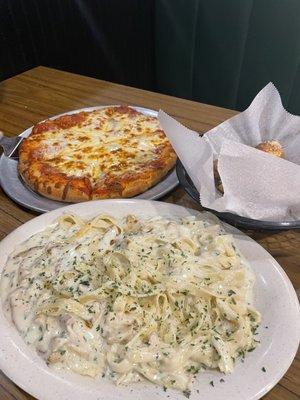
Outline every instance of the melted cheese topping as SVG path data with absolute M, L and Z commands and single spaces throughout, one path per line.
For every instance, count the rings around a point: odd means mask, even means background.
M 64 129 L 55 128 L 55 132 L 51 130 L 31 136 L 29 140 L 40 140 L 40 145 L 42 149 L 42 158 L 45 163 L 54 166 L 57 170 L 70 176 L 82 177 L 87 175 L 92 181 L 96 181 L 107 174 L 115 176 L 122 174 L 139 172 L 148 163 L 158 158 L 158 149 L 169 143 L 159 125 L 157 118 L 138 113 L 131 115 L 115 112 L 111 116 L 107 115 L 105 108 L 95 111 L 89 112 L 85 121 L 75 126 Z
M 134 382 L 143 378 L 166 387 L 176 388 L 188 395 L 194 375 L 204 368 L 216 368 L 225 373 L 233 371 L 235 359 L 254 349 L 257 343 L 255 331 L 260 321 L 260 314 L 250 305 L 253 282 L 253 277 L 242 261 L 234 246 L 233 238 L 224 232 L 216 220 L 203 214 L 175 220 L 160 217 L 138 220 L 134 215 L 118 221 L 109 216 L 101 215 L 89 222 L 72 215 L 64 215 L 60 220 L 16 247 L 6 263 L 1 280 L 1 297 L 4 311 L 28 344 L 34 347 L 50 366 L 70 369 L 82 375 L 107 377 L 119 384 Z

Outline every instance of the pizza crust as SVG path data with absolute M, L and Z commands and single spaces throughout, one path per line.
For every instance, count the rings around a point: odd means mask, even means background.
M 142 174 L 129 181 L 123 183 L 119 190 L 114 190 L 111 185 L 108 191 L 107 187 L 93 193 L 89 188 L 89 182 L 86 182 L 81 179 L 67 179 L 67 178 L 59 180 L 55 183 L 50 180 L 32 179 L 32 175 L 22 174 L 20 170 L 20 174 L 25 183 L 34 191 L 48 198 L 65 202 L 81 202 L 91 200 L 98 200 L 112 198 L 128 198 L 133 197 L 144 192 L 159 182 L 170 170 L 176 163 L 176 156 L 174 162 L 171 162 L 162 169 Z
M 124 174 L 120 168 L 111 169 L 113 173 L 104 174 L 105 178 L 98 176 L 96 180 L 88 174 L 84 174 L 84 169 L 82 176 L 76 176 L 71 173 L 62 172 L 57 164 L 60 160 L 60 156 L 55 157 L 63 146 L 71 146 L 61 143 L 58 133 L 67 136 L 73 133 L 67 129 L 79 126 L 82 133 L 82 125 L 89 112 L 74 114 L 74 121 L 71 114 L 66 118 L 60 117 L 56 119 L 42 122 L 34 127 L 30 136 L 21 143 L 19 154 L 19 173 L 26 184 L 34 191 L 50 199 L 66 202 L 76 202 L 112 198 L 125 198 L 132 197 L 144 192 L 157 183 L 173 168 L 176 162 L 176 155 L 169 142 L 160 128 L 155 130 L 152 138 L 148 128 L 146 139 L 150 141 L 153 137 L 157 139 L 158 143 L 153 152 L 152 158 L 148 159 L 144 162 L 140 161 L 134 170 L 129 170 L 126 161 L 126 157 L 133 158 L 128 151 L 126 153 L 121 146 L 121 154 L 125 153 L 124 166 Z M 116 112 L 122 115 L 121 119 L 135 117 L 142 114 L 125 106 L 120 107 L 111 107 L 107 109 L 109 117 L 113 116 Z M 96 159 L 97 149 L 90 145 L 87 166 Z M 45 155 L 48 150 L 53 151 L 53 163 L 49 162 Z M 45 145 L 45 135 L 50 135 L 50 139 L 54 145 Z M 69 163 L 72 167 L 74 163 L 78 169 L 79 162 L 73 159 Z M 138 146 L 129 150 L 134 154 L 140 151 Z M 81 133 L 80 139 L 86 146 L 85 136 Z M 77 157 L 82 165 L 81 151 Z M 74 139 L 70 135 L 70 144 Z M 58 134 L 58 141 L 54 140 Z M 111 156 L 108 151 L 107 157 Z M 124 141 L 127 135 L 124 134 Z

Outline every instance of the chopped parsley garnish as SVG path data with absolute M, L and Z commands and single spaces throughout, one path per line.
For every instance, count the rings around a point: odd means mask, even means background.
M 87 280 L 81 280 L 79 283 L 83 285 L 88 286 L 90 285 L 90 282 Z

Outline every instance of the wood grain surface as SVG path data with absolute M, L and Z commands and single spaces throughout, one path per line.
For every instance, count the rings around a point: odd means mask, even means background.
M 39 121 L 53 115 L 75 109 L 90 106 L 116 104 L 124 104 L 141 106 L 157 110 L 161 108 L 188 127 L 199 132 L 205 132 L 235 114 L 236 112 L 212 106 L 111 83 L 43 67 L 38 67 L 0 83 L 0 129 L 8 136 L 18 135 L 24 130 Z M 287 273 L 299 295 L 300 291 L 300 231 L 290 231 L 281 232 L 265 232 L 245 231 L 267 250 L 277 260 Z M 38 214 L 22 208 L 9 199 L 0 189 L 0 240 L 16 228 Z M 293 400 L 300 399 L 300 355 L 299 351 L 290 368 L 282 379 L 263 399 L 267 400 Z M 0 373 L 0 400 L 26 400 L 34 398 L 18 387 L 2 373 Z M 199 205 L 189 198 L 179 186 L 162 200 L 193 208 L 200 209 Z M 226 394 L 224 390 L 224 399 L 228 400 Z

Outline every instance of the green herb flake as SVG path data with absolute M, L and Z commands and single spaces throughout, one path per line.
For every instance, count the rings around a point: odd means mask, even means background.
M 187 389 L 183 391 L 183 395 L 188 398 L 190 397 L 191 393 L 192 392 L 188 389 Z

